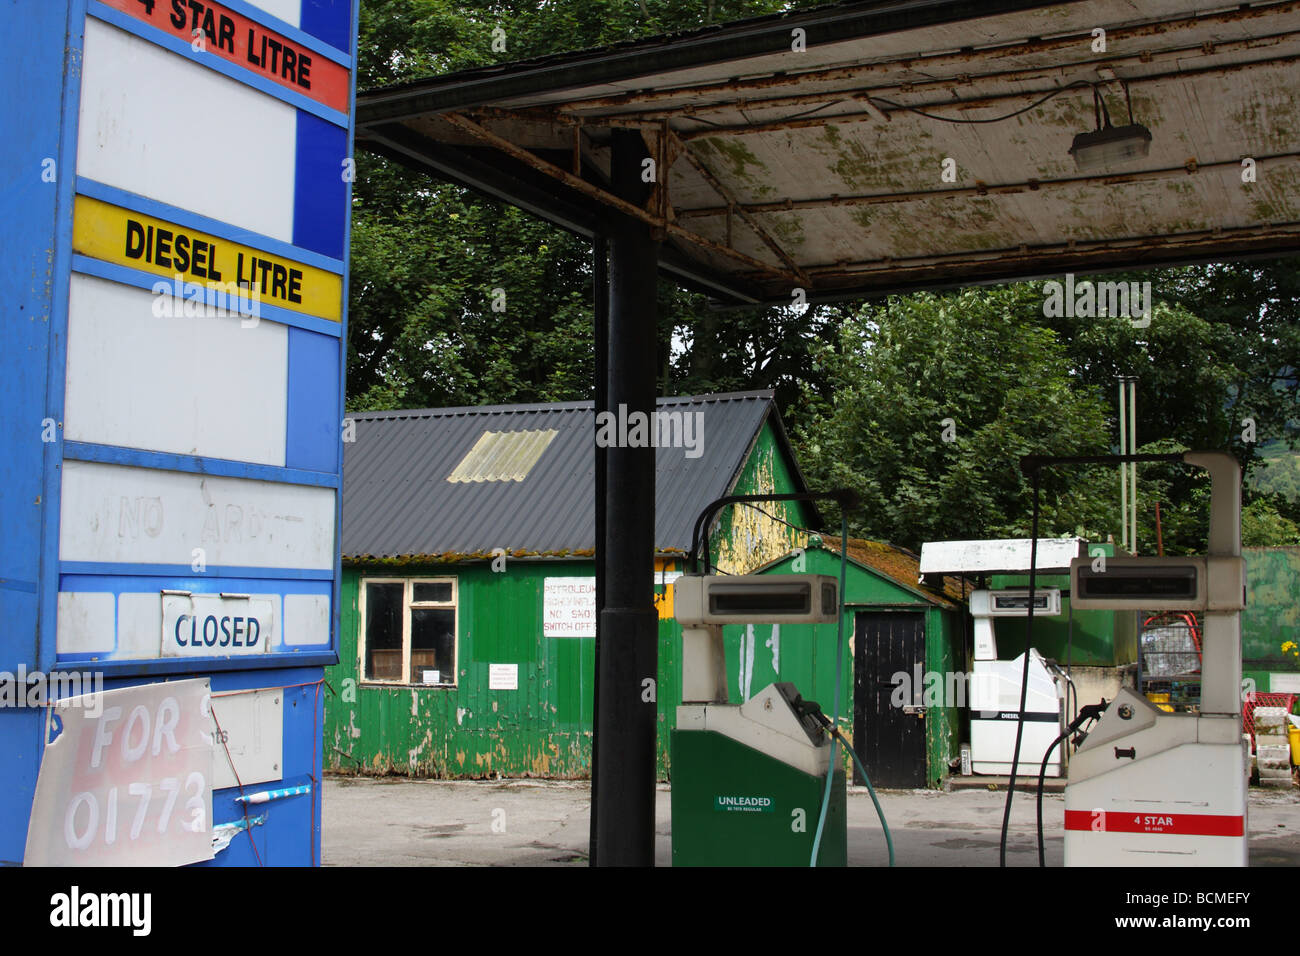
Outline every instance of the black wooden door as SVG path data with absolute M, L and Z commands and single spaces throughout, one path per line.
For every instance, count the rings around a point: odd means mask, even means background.
M 877 788 L 918 788 L 926 785 L 926 740 L 922 689 L 925 639 L 924 614 L 908 612 L 858 612 L 855 619 L 854 747 Z M 862 784 L 861 774 L 855 766 L 855 783 Z

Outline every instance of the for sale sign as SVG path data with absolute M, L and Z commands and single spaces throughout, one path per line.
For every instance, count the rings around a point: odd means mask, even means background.
M 28 831 L 24 864 L 57 866 L 180 865 L 212 858 L 211 786 L 213 745 L 209 682 L 205 679 L 190 679 L 121 689 L 57 701 L 51 708 L 50 735 L 40 767 Z

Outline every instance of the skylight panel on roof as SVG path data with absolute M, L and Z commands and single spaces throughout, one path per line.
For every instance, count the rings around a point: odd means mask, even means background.
M 557 434 L 555 429 L 497 432 L 485 431 L 470 450 L 447 477 L 447 482 L 523 481 Z

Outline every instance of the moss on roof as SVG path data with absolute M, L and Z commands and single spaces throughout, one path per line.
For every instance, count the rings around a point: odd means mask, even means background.
M 959 606 L 966 597 L 960 578 L 953 576 L 943 576 L 942 590 L 920 583 L 919 556 L 910 550 L 880 541 L 849 537 L 847 549 L 850 560 L 934 601 L 938 604 L 949 607 Z M 837 555 L 841 552 L 839 536 L 826 535 L 810 539 L 809 547 L 820 546 Z

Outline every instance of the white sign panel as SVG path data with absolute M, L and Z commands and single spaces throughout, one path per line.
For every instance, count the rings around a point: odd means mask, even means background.
M 132 562 L 193 566 L 200 558 L 206 566 L 333 569 L 334 544 L 334 489 L 68 460 L 63 469 L 60 529 L 60 558 L 65 561 Z
M 60 592 L 58 598 L 56 632 L 56 651 L 61 654 L 107 654 L 113 651 L 115 642 L 114 595 L 110 593 L 88 592 Z
M 45 748 L 30 816 L 24 864 L 45 866 L 182 865 L 212 858 L 212 739 L 208 680 L 193 679 L 112 690 L 58 701 L 52 706 L 62 730 Z
M 296 27 L 300 25 L 301 0 L 251 0 L 250 5 L 261 9 Z
M 283 759 L 283 688 L 272 688 L 214 694 L 209 707 L 213 719 L 213 789 L 217 790 L 282 780 Z
M 91 18 L 86 19 L 78 141 L 77 174 L 287 242 L 293 241 L 297 115 L 294 107 L 212 70 L 200 68 L 154 44 Z M 186 117 L 186 104 L 202 104 L 205 116 L 237 118 L 239 134 L 256 138 L 257 149 L 217 149 L 195 148 L 203 123 Z
M 1271 693 L 1300 693 L 1300 673 L 1272 672 L 1269 675 L 1269 687 Z
M 267 652 L 276 639 L 275 596 L 263 595 L 162 594 L 162 657 L 200 657 L 253 655 Z
M 489 690 L 518 690 L 518 664 L 489 664 Z
M 180 299 L 75 273 L 70 280 L 69 324 L 64 439 L 284 466 L 285 461 L 288 379 L 288 328 L 271 322 L 240 319 L 237 313 L 226 317 L 186 315 Z M 204 369 L 240 370 L 238 375 L 200 372 L 194 362 L 201 356 Z M 122 374 L 128 369 L 148 369 L 148 374 Z
M 596 633 L 595 577 L 557 577 L 544 579 L 543 634 L 547 637 L 594 637 Z
M 328 645 L 330 640 L 330 599 L 328 595 L 305 594 L 284 596 L 284 617 L 282 627 L 283 643 L 288 646 L 317 645 Z
M 1032 539 L 993 539 L 962 541 L 926 542 L 922 545 L 919 570 L 921 575 L 966 573 L 1025 572 L 1029 571 Z M 1040 539 L 1037 544 L 1036 567 L 1038 571 L 1057 571 L 1068 570 L 1071 560 L 1081 555 L 1082 540 L 1078 538 Z

